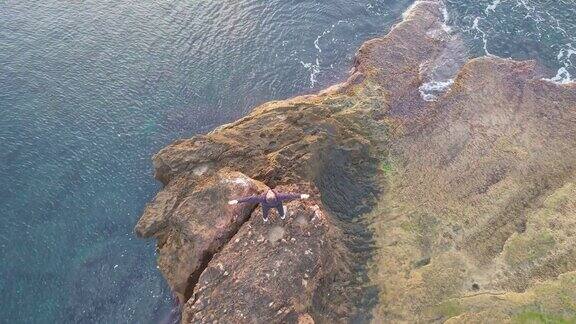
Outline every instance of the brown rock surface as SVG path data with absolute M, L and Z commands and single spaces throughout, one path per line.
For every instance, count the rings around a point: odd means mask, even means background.
M 339 235 L 330 219 L 315 201 L 310 201 L 296 201 L 286 204 L 290 215 L 283 221 L 274 215 L 269 223 L 263 223 L 261 217 L 254 217 L 242 227 L 233 240 L 227 244 L 223 250 L 215 256 L 201 276 L 193 297 L 186 303 L 183 322 L 203 323 L 215 320 L 227 323 L 256 322 L 295 322 L 301 317 L 305 317 L 307 312 L 314 308 L 314 294 L 327 289 L 321 284 L 335 272 L 344 270 L 337 267 L 345 260 L 336 260 L 336 256 L 345 257 L 338 252 L 337 240 Z M 279 187 L 278 190 L 303 189 L 313 190 L 305 186 Z M 259 207 L 255 214 L 260 215 L 261 211 Z
M 158 265 L 173 291 L 179 298 L 180 303 L 184 303 L 191 296 L 193 287 L 213 254 L 220 250 L 248 219 L 255 206 L 248 204 L 241 204 L 234 206 L 226 205 L 228 198 L 233 195 L 245 196 L 255 194 L 267 189 L 265 185 L 249 178 L 238 172 L 231 172 L 223 170 L 190 186 L 189 179 L 183 179 L 172 181 L 147 207 L 145 212 L 136 226 L 136 233 L 142 237 L 155 237 L 158 241 L 158 248 L 159 254 Z
M 386 322 L 460 322 L 507 321 L 529 318 L 571 319 L 575 317 L 576 225 L 576 85 L 559 85 L 542 80 L 542 69 L 533 62 L 519 62 L 490 57 L 468 60 L 461 38 L 444 25 L 441 0 L 418 1 L 387 36 L 363 44 L 350 79 L 319 94 L 264 104 L 242 119 L 206 134 L 171 144 L 153 157 L 157 178 L 166 186 L 147 208 L 136 228 L 138 235 L 158 239 L 159 267 L 183 305 L 183 322 L 300 322 L 363 321 Z M 285 221 L 274 217 L 269 225 L 262 222 L 259 208 L 226 205 L 227 200 L 265 190 L 267 186 L 289 191 L 312 193 L 313 199 L 288 203 L 290 214 Z M 426 97 L 426 83 L 455 79 L 448 91 Z

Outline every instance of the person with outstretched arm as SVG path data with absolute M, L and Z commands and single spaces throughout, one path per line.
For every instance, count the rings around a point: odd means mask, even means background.
M 235 200 L 230 200 L 227 204 L 233 205 L 241 203 L 246 203 L 259 204 L 262 206 L 263 214 L 263 218 L 264 222 L 268 222 L 268 213 L 271 208 L 276 208 L 282 220 L 285 218 L 286 210 L 285 205 L 284 207 L 282 202 L 297 199 L 308 199 L 310 195 L 306 194 L 278 193 L 271 189 L 264 194 L 245 197 Z

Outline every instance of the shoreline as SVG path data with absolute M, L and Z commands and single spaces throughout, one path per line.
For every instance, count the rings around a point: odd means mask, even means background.
M 509 239 L 523 234 L 513 229 L 531 224 L 522 216 L 535 208 L 531 202 L 555 193 L 537 182 L 548 181 L 553 188 L 569 182 L 573 171 L 568 165 L 576 160 L 569 106 L 576 98 L 576 84 L 558 85 L 543 80 L 537 63 L 488 57 L 469 59 L 458 35 L 447 29 L 443 1 L 417 1 L 387 35 L 365 42 L 358 51 L 349 79 L 315 94 L 261 104 L 243 118 L 191 139 L 177 141 L 154 155 L 155 177 L 166 186 L 148 207 L 135 229 L 139 236 L 158 239 L 159 267 L 184 306 L 183 323 L 219 319 L 244 322 L 256 314 L 268 321 L 387 320 L 421 321 L 479 316 L 475 305 L 458 305 L 458 313 L 444 303 L 478 293 L 513 291 L 503 269 L 515 270 L 516 264 L 500 258 L 496 250 L 506 251 Z M 316 193 L 309 203 L 295 202 L 288 206 L 297 212 L 284 223 L 274 223 L 272 228 L 260 224 L 258 208 L 227 209 L 219 203 L 231 195 L 261 191 L 265 186 Z M 433 100 L 421 91 L 423 86 L 448 79 L 454 81 L 441 89 L 433 88 Z M 524 123 L 549 134 L 545 140 L 523 128 Z M 517 184 L 519 180 L 532 181 L 537 195 Z M 373 230 L 370 238 L 352 228 L 358 225 Z M 535 150 L 546 150 L 547 155 L 524 155 L 524 161 L 516 156 Z M 542 167 L 527 179 L 524 173 L 535 165 Z M 295 277 L 302 277 L 302 285 L 285 285 Z M 354 279 L 363 269 L 368 270 L 369 278 Z M 492 190 L 511 199 L 498 201 Z M 258 253 L 268 256 L 265 264 L 260 263 Z M 525 274 L 527 288 L 532 287 L 530 274 Z M 496 315 L 505 320 L 506 308 Z M 469 163 L 480 163 L 479 169 L 470 168 Z M 263 302 L 245 303 L 244 298 Z M 563 147 L 562 157 L 554 148 Z M 546 262 L 552 266 L 559 260 L 553 259 Z M 295 257 L 303 254 L 311 257 L 304 259 Z M 520 309 L 513 303 L 508 310 Z M 556 95 L 557 102 L 546 99 Z

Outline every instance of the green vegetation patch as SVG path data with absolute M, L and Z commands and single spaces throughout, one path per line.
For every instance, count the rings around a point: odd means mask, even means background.
M 532 311 L 525 311 L 518 314 L 513 317 L 512 323 L 523 324 L 537 324 L 541 323 L 552 324 L 561 324 L 576 323 L 576 317 L 568 318 L 564 318 L 560 316 L 546 314 L 538 312 Z
M 555 245 L 555 240 L 552 234 L 548 232 L 544 232 L 542 233 L 536 233 L 516 236 L 509 241 L 506 246 L 506 261 L 513 266 L 519 266 L 533 262 L 538 259 L 545 256 Z
M 387 176 L 388 176 L 394 172 L 394 168 L 392 164 L 389 160 L 384 160 L 386 161 L 382 161 L 380 165 L 380 170 Z
M 440 315 L 445 319 L 451 318 L 459 315 L 465 312 L 465 309 L 456 301 L 450 300 L 442 303 L 436 307 L 435 312 Z

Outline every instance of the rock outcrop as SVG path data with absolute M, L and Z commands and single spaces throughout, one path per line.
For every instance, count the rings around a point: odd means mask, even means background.
M 154 156 L 156 178 L 166 185 L 146 209 L 135 230 L 139 236 L 158 239 L 159 267 L 181 303 L 183 322 L 347 322 L 351 321 L 400 322 L 463 322 L 505 321 L 527 318 L 572 319 L 576 314 L 576 252 L 575 224 L 576 220 L 576 85 L 558 85 L 542 79 L 545 70 L 532 61 L 520 62 L 491 57 L 468 60 L 463 40 L 445 24 L 441 0 L 417 1 L 387 36 L 367 42 L 360 48 L 350 80 L 318 94 L 264 104 L 242 119 L 200 136 L 175 142 Z M 227 206 L 228 199 L 262 192 L 270 187 L 285 191 L 312 193 L 311 200 L 289 202 L 286 221 L 274 216 L 269 225 L 262 222 L 260 209 L 249 205 Z
M 158 194 L 152 203 L 148 205 L 144 214 L 135 228 L 137 235 L 144 237 L 154 236 L 158 241 L 159 258 L 157 264 L 182 304 L 191 297 L 193 289 L 201 274 L 214 254 L 221 249 L 249 218 L 255 206 L 250 204 L 242 204 L 234 206 L 228 206 L 224 204 L 230 196 L 235 195 L 246 196 L 256 194 L 266 189 L 265 185 L 249 178 L 238 172 L 231 172 L 221 171 L 192 186 L 185 180 L 172 182 L 165 190 Z
M 330 277 L 333 272 L 340 271 L 338 264 L 342 262 L 337 248 L 334 244 L 339 240 L 330 219 L 314 201 L 306 202 L 295 201 L 287 204 L 290 216 L 284 221 L 277 221 L 272 224 L 264 223 L 260 217 L 253 217 L 210 263 L 201 276 L 195 291 L 194 299 L 186 303 L 184 322 L 204 323 L 216 320 L 227 323 L 258 322 L 296 322 L 300 318 L 310 317 L 309 311 L 314 308 L 313 301 L 315 292 L 319 290 L 323 280 Z M 277 190 L 289 190 L 293 188 L 280 186 Z M 256 214 L 260 215 L 261 211 L 256 209 Z M 305 188 L 298 186 L 299 191 Z

